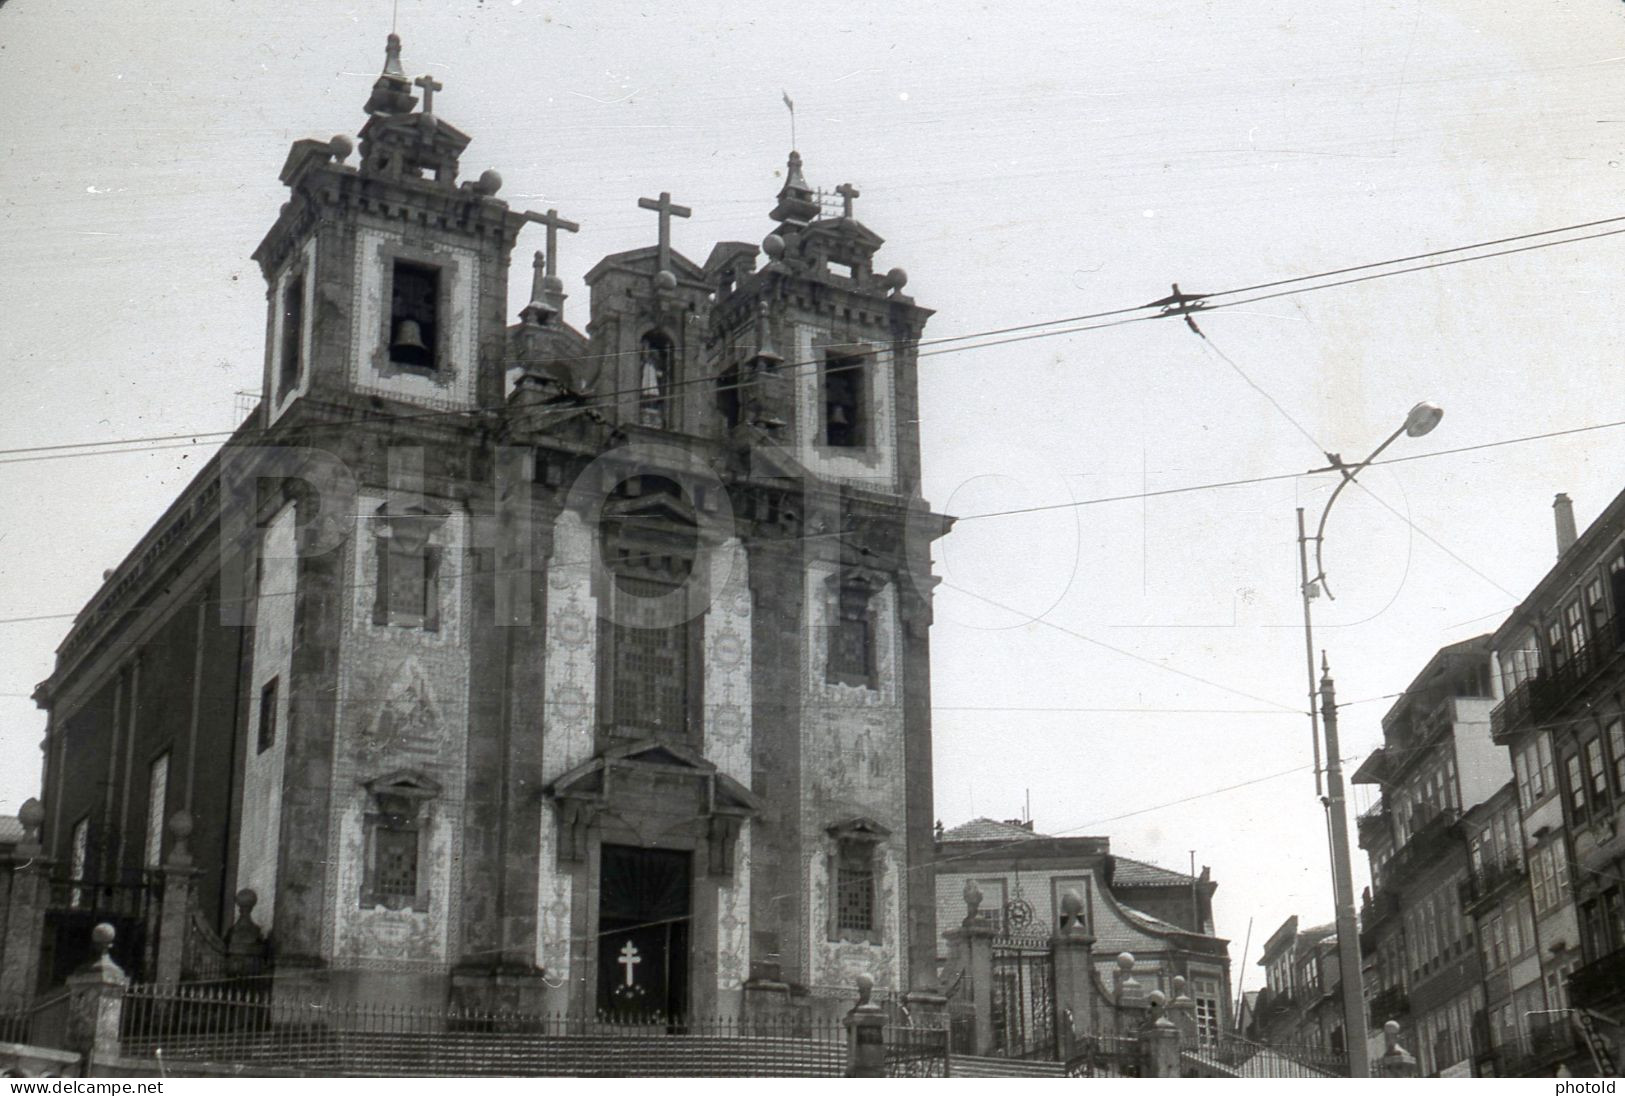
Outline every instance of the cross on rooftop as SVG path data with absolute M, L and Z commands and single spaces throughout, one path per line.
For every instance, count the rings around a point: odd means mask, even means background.
M 560 229 L 572 233 L 577 233 L 581 226 L 577 223 L 561 218 L 555 209 L 549 209 L 545 215 L 527 211 L 521 215 L 528 221 L 544 225 L 546 230 L 545 274 L 550 277 L 557 275 L 557 234 Z
M 429 75 L 424 75 L 414 79 L 413 84 L 423 90 L 423 114 L 433 114 L 432 106 L 434 93 L 443 90 L 444 85 Z
M 843 219 L 852 219 L 854 200 L 862 193 L 850 183 L 844 183 L 836 188 L 836 192 L 843 198 Z
M 659 219 L 659 270 L 667 270 L 670 266 L 670 219 L 674 216 L 688 219 L 693 211 L 688 207 L 672 203 L 670 193 L 662 191 L 659 199 L 639 198 L 638 203 L 640 208 L 658 212 Z

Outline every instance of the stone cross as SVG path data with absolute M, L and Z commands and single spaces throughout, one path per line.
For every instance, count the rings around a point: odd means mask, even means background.
M 670 219 L 674 216 L 684 218 L 690 217 L 692 212 L 690 208 L 672 203 L 669 192 L 662 191 L 659 199 L 639 198 L 639 208 L 656 211 L 659 217 L 659 270 L 668 270 L 670 265 Z
M 423 90 L 423 114 L 433 114 L 432 103 L 434 93 L 443 89 L 444 85 L 436 81 L 430 75 L 424 75 L 414 79 L 413 84 Z
M 549 209 L 545 215 L 527 211 L 521 215 L 528 221 L 544 225 L 546 229 L 545 274 L 551 277 L 556 275 L 557 232 L 561 229 L 570 233 L 577 233 L 581 227 L 578 223 L 566 220 L 560 217 L 555 209 Z
M 843 219 L 851 219 L 853 215 L 853 209 L 854 199 L 860 196 L 860 191 L 849 183 L 844 183 L 836 188 L 836 193 L 842 197 L 844 209 L 843 214 Z
M 643 961 L 639 955 L 638 950 L 631 941 L 627 941 L 621 950 L 617 962 L 625 967 L 626 987 L 632 987 L 634 983 L 635 966 Z

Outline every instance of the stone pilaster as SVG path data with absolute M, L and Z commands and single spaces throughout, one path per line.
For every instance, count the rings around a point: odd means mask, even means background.
M 1055 998 L 1062 1045 L 1059 1049 L 1064 1059 L 1071 1056 L 1073 1040 L 1079 1035 L 1095 1035 L 1101 1031 L 1100 998 L 1094 982 L 1092 948 L 1096 940 L 1084 924 L 1081 897 L 1076 890 L 1069 890 L 1061 898 L 1061 926 L 1051 939 Z

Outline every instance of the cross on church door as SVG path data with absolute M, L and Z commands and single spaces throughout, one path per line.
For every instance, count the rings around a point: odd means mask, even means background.
M 688 971 L 691 853 L 604 844 L 599 852 L 598 1011 L 608 1018 L 630 1022 L 682 1019 L 688 1011 Z

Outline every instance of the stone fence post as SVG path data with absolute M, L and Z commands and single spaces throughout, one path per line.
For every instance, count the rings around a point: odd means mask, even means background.
M 1120 1035 L 1134 1034 L 1142 1027 L 1151 1004 L 1143 985 L 1133 977 L 1134 955 L 1125 951 L 1117 956 L 1117 970 L 1113 972 L 1113 1032 Z
M 92 938 L 101 955 L 67 978 L 67 986 L 70 996 L 68 1008 L 68 1048 L 84 1056 L 83 1075 L 91 1076 L 96 1061 L 110 1061 L 120 1056 L 120 1029 L 124 996 L 129 979 L 108 954 L 116 935 L 114 928 L 105 922 L 94 927 Z
M 993 942 L 996 935 L 996 926 L 978 916 L 978 908 L 984 897 L 974 881 L 967 881 L 963 893 L 967 908 L 967 914 L 960 927 L 945 933 L 951 944 L 962 956 L 964 961 L 962 991 L 972 1004 L 975 1018 L 971 1054 L 981 1056 L 990 1053 L 994 1040 L 992 1016 L 993 964 Z
M 49 862 L 44 859 L 39 837 L 44 811 L 38 800 L 31 797 L 20 806 L 18 817 L 24 828 L 24 837 L 14 848 L 12 864 L 6 866 L 11 875 L 6 907 L 0 914 L 4 917 L 3 934 L 0 938 L 0 1008 L 21 1008 L 32 1002 L 37 987 L 45 917 L 50 899 Z
M 226 935 L 226 972 L 231 978 L 258 975 L 265 972 L 269 950 L 263 932 L 253 919 L 252 913 L 257 901 L 257 892 L 250 888 L 244 888 L 236 893 L 234 900 L 238 913 Z
M 1137 1033 L 1139 1044 L 1142 1078 L 1174 1078 L 1180 1076 L 1181 1036 L 1178 1028 L 1166 1013 L 1165 996 L 1160 990 L 1153 990 L 1147 997 L 1148 1012 L 1146 1021 Z
M 1172 981 L 1173 999 L 1166 1005 L 1166 1014 L 1179 1032 L 1181 1048 L 1186 1049 L 1195 1049 L 1198 1044 L 1198 1033 L 1194 1002 L 1187 992 L 1187 979 L 1182 976 L 1175 976 Z
M 1386 1078 L 1413 1078 L 1418 1076 L 1418 1069 L 1416 1059 L 1400 1045 L 1398 1041 L 1400 1026 L 1396 1021 L 1390 1020 L 1384 1024 L 1385 1052 L 1373 1065 L 1374 1076 Z
M 180 809 L 171 816 L 167 825 L 173 839 L 170 853 L 161 869 L 163 877 L 163 894 L 158 927 L 157 955 L 154 972 L 154 982 L 171 985 L 181 980 L 184 970 L 197 879 L 200 873 L 194 866 L 187 842 L 193 830 L 193 820 L 189 812 Z
M 861 973 L 856 980 L 859 997 L 858 1003 L 848 1012 L 843 1021 L 847 1034 L 847 1068 L 844 1076 L 872 1078 L 885 1076 L 885 1054 L 884 1031 L 886 1020 L 884 1011 L 871 1000 L 874 982 L 872 977 Z
M 1059 1040 L 1057 1049 L 1063 1061 L 1069 1059 L 1075 1051 L 1075 1043 L 1078 1035 L 1094 1035 L 1100 1033 L 1099 997 L 1094 980 L 1092 950 L 1095 940 L 1085 924 L 1082 898 L 1075 889 L 1066 891 L 1061 897 L 1061 915 L 1058 928 L 1051 940 L 1054 990 Z

